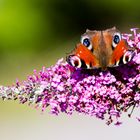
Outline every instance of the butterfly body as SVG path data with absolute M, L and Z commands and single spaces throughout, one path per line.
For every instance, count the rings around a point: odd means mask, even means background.
M 132 59 L 134 53 L 134 49 L 128 46 L 128 45 L 125 40 L 122 39 L 120 31 L 113 27 L 113 28 L 101 31 L 95 31 L 97 30 L 92 31 L 88 30 L 81 36 L 81 43 L 77 44 L 76 48 L 67 56 L 67 62 L 71 65 L 78 68 L 84 68 L 88 69 L 101 68 L 102 70 L 106 70 L 108 66 L 109 67 L 114 67 L 118 66 L 122 64 L 126 64 L 128 62 Z

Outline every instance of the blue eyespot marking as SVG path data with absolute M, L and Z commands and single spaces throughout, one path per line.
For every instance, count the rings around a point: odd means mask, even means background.
M 118 44 L 120 42 L 120 38 L 119 35 L 115 35 L 113 40 L 115 44 Z
M 90 42 L 88 38 L 85 38 L 83 41 L 83 45 L 87 47 L 90 46 Z

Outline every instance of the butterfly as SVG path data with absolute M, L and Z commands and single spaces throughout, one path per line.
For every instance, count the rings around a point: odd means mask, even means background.
M 132 60 L 132 59 L 134 55 L 134 48 L 130 47 L 127 43 L 126 40 L 122 39 L 122 36 L 120 31 L 114 27 L 113 28 L 107 29 L 102 31 L 90 30 L 87 29 L 85 33 L 81 36 L 81 40 L 80 43 L 77 44 L 75 49 L 66 57 L 66 61 L 72 66 L 77 68 L 81 68 L 90 69 L 100 68 L 103 70 L 107 70 L 108 67 L 116 67 L 127 63 Z

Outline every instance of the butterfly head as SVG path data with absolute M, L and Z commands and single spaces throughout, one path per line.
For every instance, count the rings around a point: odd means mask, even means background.
M 114 67 L 119 66 L 119 65 L 128 63 L 133 57 L 134 53 L 134 49 L 128 46 L 128 45 L 124 39 L 123 41 L 120 31 L 113 27 L 113 28 L 101 31 L 92 30 L 94 31 L 87 30 L 81 37 L 81 40 L 79 44 L 77 44 L 75 49 L 67 56 L 67 59 L 66 59 L 69 64 L 77 68 L 84 68 L 88 69 L 101 68 L 102 70 L 106 70 L 108 66 L 109 67 Z

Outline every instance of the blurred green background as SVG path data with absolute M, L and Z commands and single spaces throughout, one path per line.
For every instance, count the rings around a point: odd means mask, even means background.
M 140 23 L 140 0 L 0 0 L 0 85 L 12 85 L 17 78 L 21 81 L 26 79 L 27 76 L 33 73 L 33 69 L 40 70 L 44 66 L 48 67 L 56 63 L 58 59 L 66 56 L 66 53 L 70 52 L 80 40 L 80 35 L 84 33 L 87 28 L 93 30 L 95 29 L 100 30 L 115 26 L 123 32 L 128 33 L 130 28 L 135 27 L 139 27 Z M 48 114 L 42 115 L 35 110 L 25 105 L 19 105 L 18 102 L 10 101 L 5 102 L 1 101 L 0 104 L 0 133 L 1 139 L 5 140 L 12 139 L 16 140 L 41 139 L 53 140 L 58 139 L 63 140 L 67 138 L 68 140 L 75 139 L 83 140 L 88 139 L 99 139 L 107 139 L 109 140 L 121 138 L 119 137 L 121 135 L 128 140 L 137 138 L 137 129 L 132 125 L 134 124 L 138 127 L 137 123 L 132 122 L 125 125 L 118 132 L 119 136 L 114 138 L 117 128 L 111 129 L 105 126 L 104 122 L 88 117 L 76 115 L 69 117 L 61 114 L 59 117 L 53 117 Z M 127 133 L 132 130 L 136 130 L 135 133 Z M 104 135 L 99 135 L 101 130 Z M 79 125 L 79 129 L 75 128 Z M 124 121 L 126 122 L 128 118 Z M 72 132 L 72 134 L 68 133 Z M 69 137 L 65 136 L 69 135 Z
M 58 58 L 65 57 L 67 52 L 69 52 L 74 48 L 76 43 L 79 42 L 80 35 L 84 33 L 86 29 L 97 29 L 99 30 L 109 28 L 115 26 L 119 28 L 123 32 L 129 32 L 129 28 L 134 27 L 139 27 L 140 17 L 140 4 L 139 0 L 74 0 L 69 1 L 67 0 L 1 0 L 0 3 L 0 68 L 0 84 L 5 84 L 3 85 L 12 84 L 17 77 L 21 80 L 25 79 L 28 74 L 31 74 L 33 69 L 41 69 L 43 65 L 49 66 L 55 63 Z

